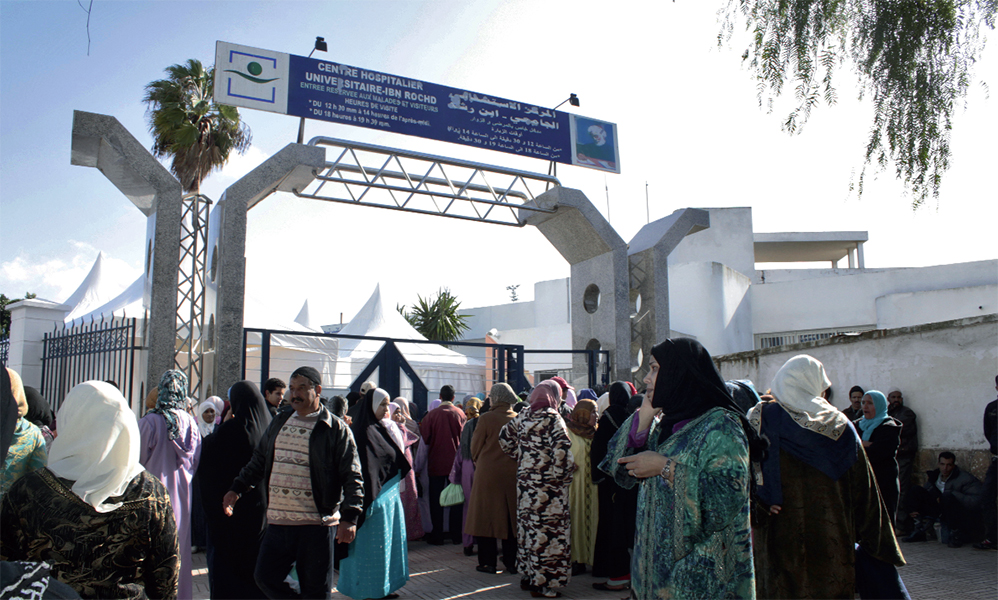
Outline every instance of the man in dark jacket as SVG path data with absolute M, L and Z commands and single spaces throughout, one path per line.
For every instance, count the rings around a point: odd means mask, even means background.
M 271 598 L 286 598 L 296 596 L 284 579 L 296 563 L 302 597 L 329 599 L 333 582 L 333 542 L 351 543 L 356 533 L 356 523 L 363 506 L 363 479 L 355 441 L 349 427 L 320 403 L 321 377 L 313 367 L 301 367 L 292 374 L 289 382 L 291 410 L 285 408 L 279 412 L 256 448 L 250 461 L 242 470 L 223 499 L 223 510 L 230 516 L 240 495 L 252 487 L 264 484 L 268 489 L 267 530 L 261 544 L 254 576 L 260 589 Z
M 912 409 L 904 405 L 904 399 L 901 391 L 894 387 L 888 394 L 888 415 L 901 423 L 902 427 L 896 458 L 898 466 L 898 482 L 900 498 L 899 506 L 905 506 L 911 490 L 914 486 L 913 479 L 913 471 L 918 450 L 917 427 L 917 415 Z M 900 532 L 907 533 L 911 531 L 913 523 L 903 510 L 899 510 L 896 521 Z
M 960 547 L 967 534 L 979 521 L 979 511 L 983 497 L 983 487 L 980 481 L 970 473 L 962 470 L 955 465 L 955 457 L 953 453 L 944 451 L 939 454 L 939 468 L 926 473 L 928 480 L 923 487 L 912 487 L 907 508 L 911 517 L 916 520 L 915 532 L 901 540 L 907 542 L 927 541 L 928 532 L 937 520 L 942 524 L 944 531 L 943 541 L 948 543 L 950 547 Z
M 984 483 L 984 511 L 985 539 L 980 543 L 973 546 L 978 549 L 991 550 L 998 550 L 998 510 L 995 505 L 998 500 L 998 455 L 998 413 L 998 398 L 987 404 L 984 414 L 983 428 L 985 437 L 989 444 L 991 459 Z M 997 391 L 998 389 L 998 375 L 995 380 Z

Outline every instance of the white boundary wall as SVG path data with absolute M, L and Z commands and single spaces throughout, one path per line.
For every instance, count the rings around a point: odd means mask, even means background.
M 787 360 L 799 354 L 811 355 L 823 363 L 833 386 L 833 405 L 845 408 L 849 388 L 856 384 L 866 389 L 879 389 L 886 394 L 891 387 L 902 390 L 906 405 L 914 410 L 918 417 L 920 458 L 923 466 L 931 465 L 937 452 L 943 450 L 968 452 L 957 462 L 972 460 L 971 470 L 977 473 L 986 458 L 987 446 L 983 433 L 983 413 L 985 405 L 995 398 L 995 377 L 998 372 L 998 314 L 900 328 L 875 330 L 860 334 L 801 344 L 714 357 L 725 380 L 750 378 L 761 393 L 771 387 L 773 376 Z

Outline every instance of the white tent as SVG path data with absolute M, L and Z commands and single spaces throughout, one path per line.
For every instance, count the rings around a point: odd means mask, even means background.
M 427 388 L 431 399 L 444 384 L 452 384 L 460 395 L 485 391 L 486 366 L 484 361 L 475 359 L 433 343 L 396 343 L 399 350 Z M 386 308 L 378 285 L 367 302 L 339 334 L 413 340 L 427 340 L 412 327 L 398 311 L 390 307 Z M 336 376 L 332 386 L 338 391 L 345 390 L 360 374 L 385 344 L 381 341 L 348 339 L 340 339 Z M 403 377 L 403 395 L 411 398 L 411 385 L 406 385 Z
M 91 269 L 77 290 L 62 303 L 72 307 L 63 319 L 65 323 L 75 322 L 77 324 L 95 319 L 126 315 L 132 317 L 142 316 L 143 312 L 142 300 L 144 275 L 140 277 L 123 291 L 119 292 L 113 284 L 109 284 L 103 273 L 104 253 L 100 251 Z
M 284 334 L 271 334 L 270 339 L 270 354 L 269 371 L 270 377 L 277 377 L 287 382 L 292 372 L 300 366 L 311 366 L 317 369 L 322 377 L 323 385 L 327 386 L 334 382 L 339 346 L 338 339 L 308 335 L 323 332 L 310 324 L 307 299 L 294 321 L 288 322 L 275 319 L 268 313 L 251 297 L 247 296 L 244 302 L 244 327 L 300 332 L 300 335 Z M 262 333 L 251 333 L 247 338 L 247 345 L 245 358 L 246 376 L 250 381 L 259 381 L 260 377 Z

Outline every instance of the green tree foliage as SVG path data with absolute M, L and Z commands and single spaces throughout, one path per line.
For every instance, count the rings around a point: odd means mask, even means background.
M 857 191 L 861 195 L 867 165 L 874 164 L 879 171 L 893 161 L 897 174 L 912 194 L 913 209 L 939 193 L 941 179 L 949 164 L 953 108 L 966 95 L 971 79 L 971 69 L 986 44 L 981 28 L 994 29 L 997 0 L 731 0 L 722 13 L 723 28 L 718 42 L 729 40 L 736 23 L 743 18 L 753 38 L 742 57 L 757 78 L 760 104 L 765 96 L 769 108 L 786 86 L 793 86 L 795 105 L 782 125 L 791 135 L 800 131 L 818 102 L 836 103 L 833 75 L 845 62 L 857 73 L 862 96 L 871 96 L 874 112 Z
M 19 299 L 12 299 L 1 293 L 0 294 L 0 337 L 8 337 L 10 333 L 11 317 L 11 313 L 7 310 L 7 306 L 12 303 L 21 300 Z M 32 299 L 37 297 L 35 293 L 28 292 L 23 299 Z
M 418 302 L 407 312 L 405 306 L 397 306 L 397 309 L 415 329 L 427 339 L 445 341 L 456 341 L 471 327 L 465 323 L 469 316 L 459 314 L 460 303 L 448 288 L 439 289 L 435 299 L 431 300 L 417 295 Z
M 201 182 L 212 172 L 223 167 L 233 149 L 242 154 L 251 144 L 250 129 L 241 121 L 237 107 L 215 104 L 213 100 L 214 67 L 206 70 L 198 60 L 190 59 L 185 63 L 173 65 L 165 69 L 168 78 L 151 82 L 146 86 L 143 101 L 148 105 L 147 116 L 151 133 L 154 139 L 153 154 L 159 158 L 172 156 L 171 172 L 179 179 L 185 192 L 198 192 Z

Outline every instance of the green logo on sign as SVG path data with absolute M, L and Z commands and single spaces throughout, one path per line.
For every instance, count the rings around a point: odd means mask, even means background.
M 263 68 L 258 62 L 250 62 L 246 67 L 248 74 L 235 70 L 225 70 L 225 72 L 233 73 L 242 77 L 247 80 L 261 84 L 268 83 L 276 80 L 280 78 L 266 79 L 262 79 L 256 76 L 261 75 Z

